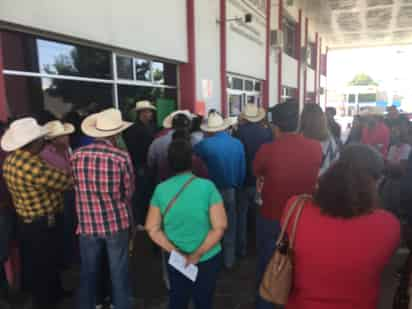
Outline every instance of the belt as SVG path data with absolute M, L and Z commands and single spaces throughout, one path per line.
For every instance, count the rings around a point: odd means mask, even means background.
M 31 218 L 25 218 L 21 216 L 18 217 L 19 221 L 24 224 L 29 224 L 38 223 L 42 222 L 42 221 L 47 223 L 48 227 L 52 227 L 56 226 L 56 217 L 60 214 L 58 213 L 54 213 L 52 214 L 48 214 Z

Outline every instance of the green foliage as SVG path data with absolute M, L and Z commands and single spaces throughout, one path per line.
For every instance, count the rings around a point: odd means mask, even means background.
M 379 84 L 375 81 L 368 75 L 364 73 L 359 73 L 349 82 L 349 86 L 378 86 Z

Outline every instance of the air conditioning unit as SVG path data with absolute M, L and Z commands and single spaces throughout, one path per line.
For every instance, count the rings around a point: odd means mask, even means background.
M 270 34 L 270 40 L 272 49 L 273 48 L 279 49 L 283 48 L 283 34 L 281 31 L 277 30 L 272 30 Z

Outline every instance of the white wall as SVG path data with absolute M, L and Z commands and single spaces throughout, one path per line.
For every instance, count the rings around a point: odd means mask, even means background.
M 307 92 L 314 92 L 315 90 L 315 71 L 313 69 L 309 68 L 307 70 Z
M 248 13 L 253 13 L 253 22 L 249 24 L 245 24 L 234 22 L 227 22 L 227 71 L 229 72 L 252 77 L 263 80 L 265 79 L 265 57 L 266 35 L 265 17 L 261 16 L 250 7 L 245 5 L 243 1 L 239 0 L 227 0 L 227 18 L 241 17 Z M 203 0 L 197 2 L 207 2 Z
M 270 71 L 269 92 L 269 107 L 271 107 L 279 103 L 278 100 L 278 66 L 279 52 L 277 51 L 271 50 L 270 61 Z
M 147 54 L 183 62 L 187 60 L 186 1 L 180 0 L 126 0 L 118 1 L 96 0 L 71 0 L 67 1 L 51 0 L 0 0 L 0 20 L 42 30 L 75 37 Z M 196 1 L 196 3 L 210 1 Z
M 220 98 L 221 94 L 220 79 L 220 36 L 219 25 L 215 22 L 219 18 L 220 12 L 219 0 L 208 0 L 206 1 L 195 1 L 195 20 L 196 42 L 196 81 L 197 79 L 196 91 L 197 99 L 205 101 L 207 110 L 213 108 L 221 111 L 221 103 Z M 204 80 L 210 80 L 212 84 L 212 95 L 208 98 L 204 98 L 202 84 Z
M 297 60 L 284 53 L 283 52 L 282 60 L 283 64 L 282 65 L 282 85 L 288 87 L 297 88 L 298 84 L 297 80 L 298 76 L 298 71 L 297 73 L 298 65 Z
M 320 87 L 326 87 L 327 85 L 327 80 L 326 76 L 322 75 L 320 75 Z

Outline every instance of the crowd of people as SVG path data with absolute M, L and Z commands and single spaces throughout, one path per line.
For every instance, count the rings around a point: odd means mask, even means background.
M 276 105 L 269 113 L 255 104 L 246 104 L 236 123 L 211 109 L 205 118 L 185 110 L 175 111 L 165 118 L 161 130 L 155 125 L 156 107 L 149 101 L 136 102 L 136 122 L 125 121 L 121 112 L 113 108 L 71 116 L 72 123 L 54 119 L 19 118 L 2 127 L 1 140 L 0 262 L 3 266 L 12 254 L 11 248 L 17 244 L 20 254 L 19 280 L 21 292 L 31 297 L 36 309 L 54 309 L 61 300 L 72 295 L 63 289 L 61 277 L 64 268 L 76 262 L 80 262 L 80 285 L 76 296 L 78 309 L 102 308 L 106 301 L 116 309 L 132 309 L 132 289 L 130 283 L 129 263 L 134 254 L 134 235 L 145 231 L 161 253 L 164 280 L 169 292 L 169 309 L 186 309 L 192 300 L 196 309 L 212 309 L 217 279 L 224 268 L 227 276 L 248 253 L 248 234 L 256 234 L 256 308 L 319 309 L 377 308 L 381 273 L 401 241 L 401 223 L 412 223 L 412 213 L 409 209 L 412 201 L 412 125 L 393 107 L 385 118 L 378 110 L 370 109 L 355 117 L 347 141 L 342 141 L 340 125 L 335 120 L 336 110 L 327 107 L 325 113 L 318 104 L 306 104 L 300 114 L 298 103 L 292 101 Z M 293 249 L 293 287 L 286 304 L 275 304 L 258 293 L 265 273 L 282 269 L 268 269 L 268 265 L 278 247 L 277 241 L 282 227 L 290 234 L 293 227 L 283 223 L 290 207 L 302 195 L 311 196 L 303 200 L 304 206 L 296 226 L 296 237 Z M 15 281 L 5 267 L 0 268 L 0 298 L 5 307 L 16 301 L 13 297 Z M 198 266 L 197 277 L 193 282 L 167 261 L 175 252 L 184 258 L 185 267 Z M 250 213 L 256 216 L 255 232 L 249 227 Z

